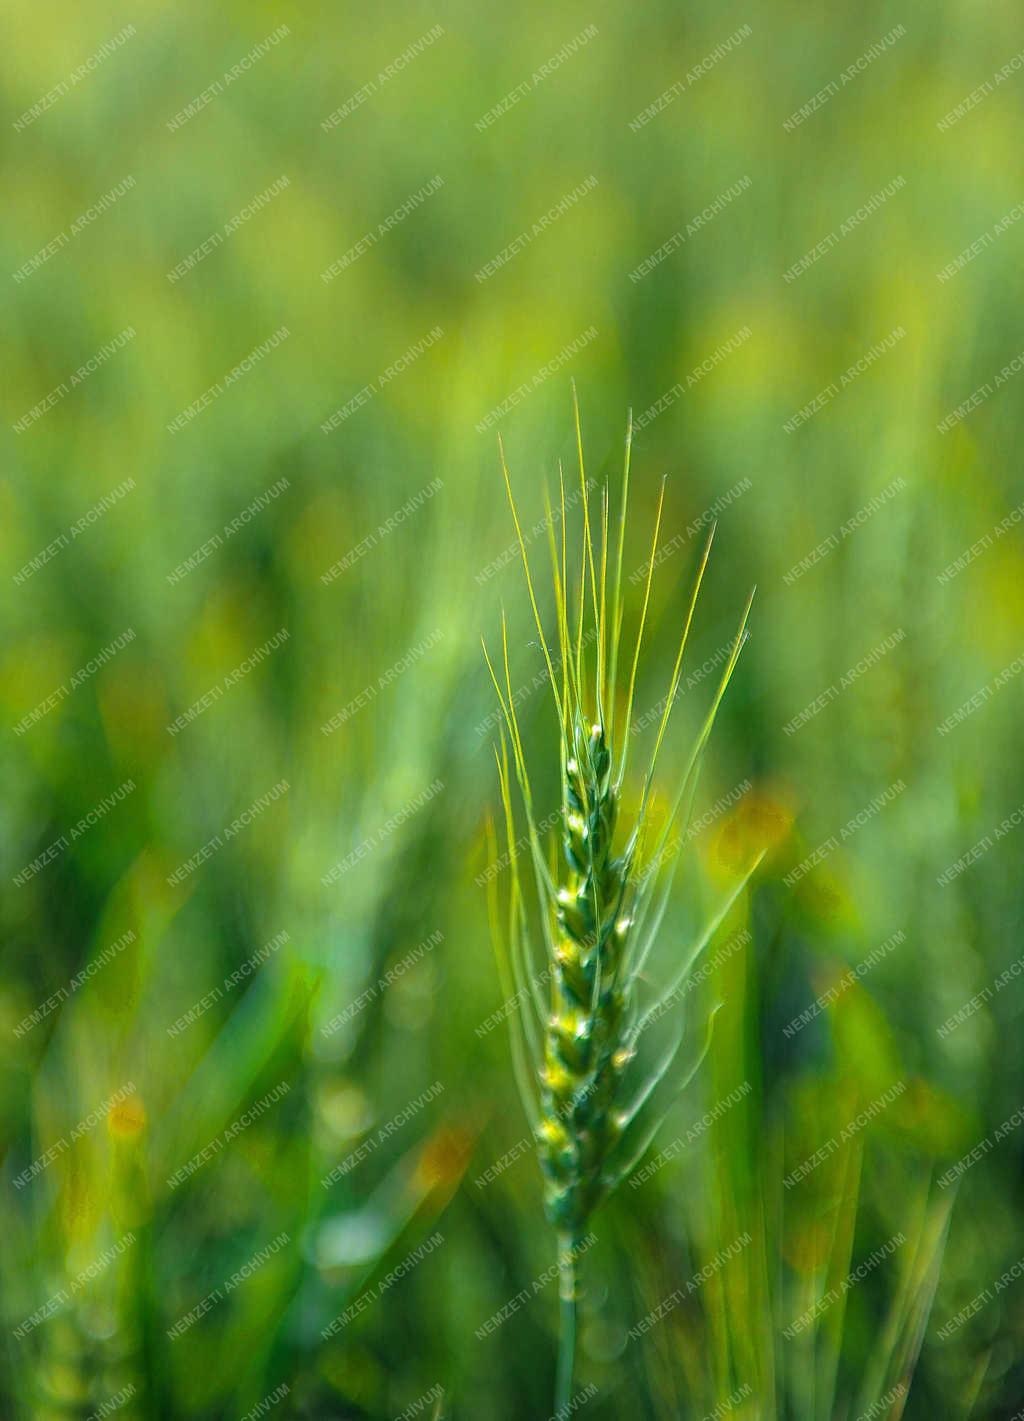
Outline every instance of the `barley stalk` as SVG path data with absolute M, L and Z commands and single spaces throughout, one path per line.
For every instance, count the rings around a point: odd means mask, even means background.
M 636 1084 L 632 1080 L 637 1038 L 647 1020 L 678 988 L 761 859 L 752 865 L 690 950 L 658 1000 L 645 1007 L 640 1000 L 640 977 L 667 908 L 677 856 L 665 852 L 675 825 L 689 815 L 703 751 L 746 635 L 752 591 L 710 710 L 692 748 L 681 782 L 649 853 L 650 817 L 655 771 L 682 673 L 683 658 L 714 533 L 711 527 L 689 598 L 679 648 L 650 760 L 643 777 L 638 810 L 628 832 L 620 820 L 633 705 L 664 502 L 662 485 L 629 675 L 620 753 L 616 759 L 615 711 L 623 617 L 622 571 L 629 483 L 631 424 L 628 430 L 610 604 L 608 595 L 609 503 L 607 484 L 602 494 L 600 538 L 592 530 L 578 406 L 573 389 L 583 520 L 581 565 L 570 581 L 567 554 L 565 479 L 560 468 L 561 540 L 556 540 L 550 501 L 547 521 L 557 628 L 557 667 L 544 627 L 504 454 L 500 458 L 559 727 L 562 867 L 557 869 L 540 840 L 509 669 L 507 624 L 502 617 L 502 678 L 483 647 L 505 722 L 497 757 L 511 872 L 507 929 L 501 929 L 495 884 L 490 884 L 491 919 L 503 987 L 525 1004 L 512 1025 L 513 1056 L 519 1088 L 538 1143 L 546 1215 L 557 1233 L 561 1332 L 555 1407 L 567 1406 L 571 1393 L 577 1298 L 577 1255 L 593 1212 L 645 1153 L 669 1103 L 655 1098 L 663 1080 L 675 1096 L 692 1078 L 709 1044 L 712 1012 L 703 1046 L 681 1080 L 668 1081 L 685 1037 L 681 1029 L 664 1058 Z M 538 972 L 525 910 L 512 800 L 513 779 L 521 792 L 546 952 L 546 969 Z M 593 684 L 583 650 L 593 642 Z M 540 990 L 542 980 L 550 984 L 547 1001 Z

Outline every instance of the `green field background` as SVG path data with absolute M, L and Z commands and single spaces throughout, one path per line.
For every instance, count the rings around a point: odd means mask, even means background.
M 719 519 L 665 761 L 681 767 L 753 583 L 751 628 L 700 779 L 692 840 L 650 978 L 663 983 L 755 852 L 769 852 L 708 950 L 733 942 L 683 1004 L 696 1043 L 713 1003 L 723 1003 L 707 1065 L 671 1108 L 659 1145 L 683 1147 L 598 1214 L 586 1263 L 577 1381 L 581 1417 L 853 1421 L 902 1377 L 913 1384 L 872 1416 L 1009 1419 L 1024 1402 L 1021 973 L 1022 376 L 1020 174 L 1024 32 L 1014 8 L 963 4 L 562 6 L 16 3 L 5 14 L 2 513 L 3 970 L 0 985 L 0 1414 L 5 1418 L 389 1418 L 432 1414 L 517 1421 L 551 1416 L 558 1285 L 540 1283 L 555 1256 L 513 1077 L 487 915 L 488 817 L 497 814 L 495 699 L 479 644 L 499 645 L 502 607 L 542 814 L 556 804 L 557 738 L 497 456 L 500 434 L 532 554 L 546 561 L 545 491 L 578 476 L 570 381 L 578 388 L 587 476 L 618 491 L 628 410 L 635 426 L 627 571 L 642 569 L 662 480 L 666 502 L 636 708 L 663 697 L 705 528 Z M 686 1282 L 744 1234 L 751 1243 L 691 1290 Z M 642 1336 L 630 1331 L 678 1288 L 684 1299 Z M 890 1255 L 844 1289 L 856 1266 L 902 1234 Z M 628 630 L 638 619 L 643 578 L 626 580 Z M 791 1325 L 836 1288 L 812 1327 Z

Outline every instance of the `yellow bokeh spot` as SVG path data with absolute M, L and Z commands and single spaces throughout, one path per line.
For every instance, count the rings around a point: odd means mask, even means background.
M 416 1166 L 416 1179 L 421 1188 L 428 1189 L 437 1185 L 454 1183 L 462 1176 L 473 1148 L 473 1137 L 468 1130 L 458 1127 L 446 1127 L 437 1131 L 427 1142 L 423 1149 Z
M 107 1124 L 110 1135 L 115 1139 L 130 1140 L 137 1138 L 145 1128 L 147 1121 L 144 1105 L 138 1095 L 134 1095 L 116 1104 L 110 1111 L 107 1118 Z
M 793 821 L 793 815 L 782 793 L 754 789 L 744 796 L 733 812 L 723 820 L 712 841 L 711 856 L 714 865 L 728 874 L 742 873 L 762 851 L 770 853 L 780 845 L 789 834 Z

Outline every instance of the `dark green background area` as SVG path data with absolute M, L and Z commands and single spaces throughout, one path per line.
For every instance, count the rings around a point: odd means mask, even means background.
M 557 738 L 500 475 L 498 433 L 539 565 L 548 556 L 543 493 L 576 468 L 570 378 L 579 389 L 588 475 L 617 489 L 628 408 L 636 421 L 628 569 L 642 566 L 662 478 L 668 487 L 637 711 L 664 696 L 704 525 L 720 516 L 665 768 L 679 768 L 713 693 L 714 667 L 756 582 L 751 628 L 700 783 L 692 848 L 650 977 L 662 983 L 757 847 L 769 856 L 711 947 L 750 932 L 683 1003 L 696 1042 L 713 1002 L 724 1002 L 708 1064 L 665 1121 L 665 1147 L 741 1086 L 742 1099 L 598 1216 L 586 1267 L 578 1372 L 582 1417 L 708 1417 L 852 1421 L 885 1390 L 886 1318 L 927 1297 L 946 1204 L 957 1198 L 905 1416 L 1008 1419 L 1024 1403 L 1021 1178 L 1021 1107 L 1021 680 L 1020 275 L 1019 172 L 1024 37 L 1012 8 L 917 3 L 836 9 L 648 6 L 110 5 L 9 6 L 3 62 L 5 363 L 2 480 L 3 965 L 0 1000 L 1 1415 L 82 1419 L 129 1386 L 123 1417 L 241 1418 L 284 1384 L 268 1416 L 393 1418 L 442 1385 L 450 1417 L 549 1417 L 555 1346 L 553 1251 L 509 1058 L 487 918 L 485 823 L 496 807 L 494 699 L 478 641 L 497 646 L 503 605 L 542 815 L 556 805 Z M 629 1330 L 745 1231 L 754 1242 L 639 1340 Z M 791 1322 L 900 1231 L 908 1241 L 795 1339 Z M 783 1181 L 897 1082 L 905 1090 L 798 1184 Z M 476 1330 L 525 1288 L 532 1298 L 482 1339 Z M 68 76 L 129 25 L 135 30 L 73 85 Z M 854 981 L 843 976 L 899 931 L 905 939 Z M 936 1179 L 987 1140 L 954 1192 Z M 893 801 L 843 837 L 843 828 L 896 783 Z M 830 1003 L 797 1032 L 784 1028 L 837 984 Z M 283 177 L 288 183 L 230 232 L 234 218 Z M 531 239 L 482 281 L 483 270 L 525 231 Z M 628 581 L 627 628 L 635 628 L 643 586 Z M 167 1332 L 209 1297 L 214 1303 L 180 1335 Z M 168 277 L 217 232 L 201 262 Z

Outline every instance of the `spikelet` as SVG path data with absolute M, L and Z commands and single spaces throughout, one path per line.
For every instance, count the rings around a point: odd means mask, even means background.
M 745 638 L 752 591 L 710 710 L 699 732 L 669 813 L 646 854 L 655 770 L 681 677 L 683 657 L 714 532 L 709 532 L 689 598 L 680 644 L 633 824 L 619 823 L 635 690 L 664 501 L 662 485 L 626 692 L 625 721 L 617 763 L 614 720 L 623 616 L 622 570 L 629 480 L 631 421 L 628 430 L 610 607 L 608 601 L 609 523 L 607 486 L 602 495 L 599 559 L 595 554 L 578 407 L 573 389 L 584 537 L 581 566 L 570 593 L 567 559 L 565 482 L 560 469 L 560 547 L 549 503 L 547 521 L 558 633 L 556 665 L 542 621 L 535 584 L 502 449 L 501 464 L 559 727 L 561 871 L 556 869 L 540 839 L 509 669 L 507 624 L 502 618 L 502 677 L 483 647 L 505 721 L 497 755 L 511 871 L 507 930 L 500 929 L 496 882 L 490 882 L 490 912 L 503 988 L 524 1005 L 512 1019 L 513 1058 L 521 1094 L 538 1142 L 547 1217 L 558 1233 L 563 1334 L 556 1404 L 563 1405 L 570 1394 L 577 1257 L 593 1211 L 642 1158 L 667 1107 L 653 1098 L 661 1081 L 667 1081 L 684 1039 L 681 1030 L 663 1060 L 638 1084 L 631 1079 L 637 1039 L 646 1023 L 678 989 L 761 859 L 751 865 L 653 1004 L 640 1004 L 641 975 L 666 910 L 677 856 L 669 839 L 678 821 L 688 817 L 704 748 Z M 541 969 L 530 946 L 512 800 L 513 777 L 521 794 L 548 961 Z M 693 1077 L 710 1039 L 710 1019 L 703 1047 L 682 1078 L 668 1083 L 673 1096 Z M 595 648 L 592 687 L 584 656 L 587 620 Z M 570 628 L 570 594 L 576 603 Z

